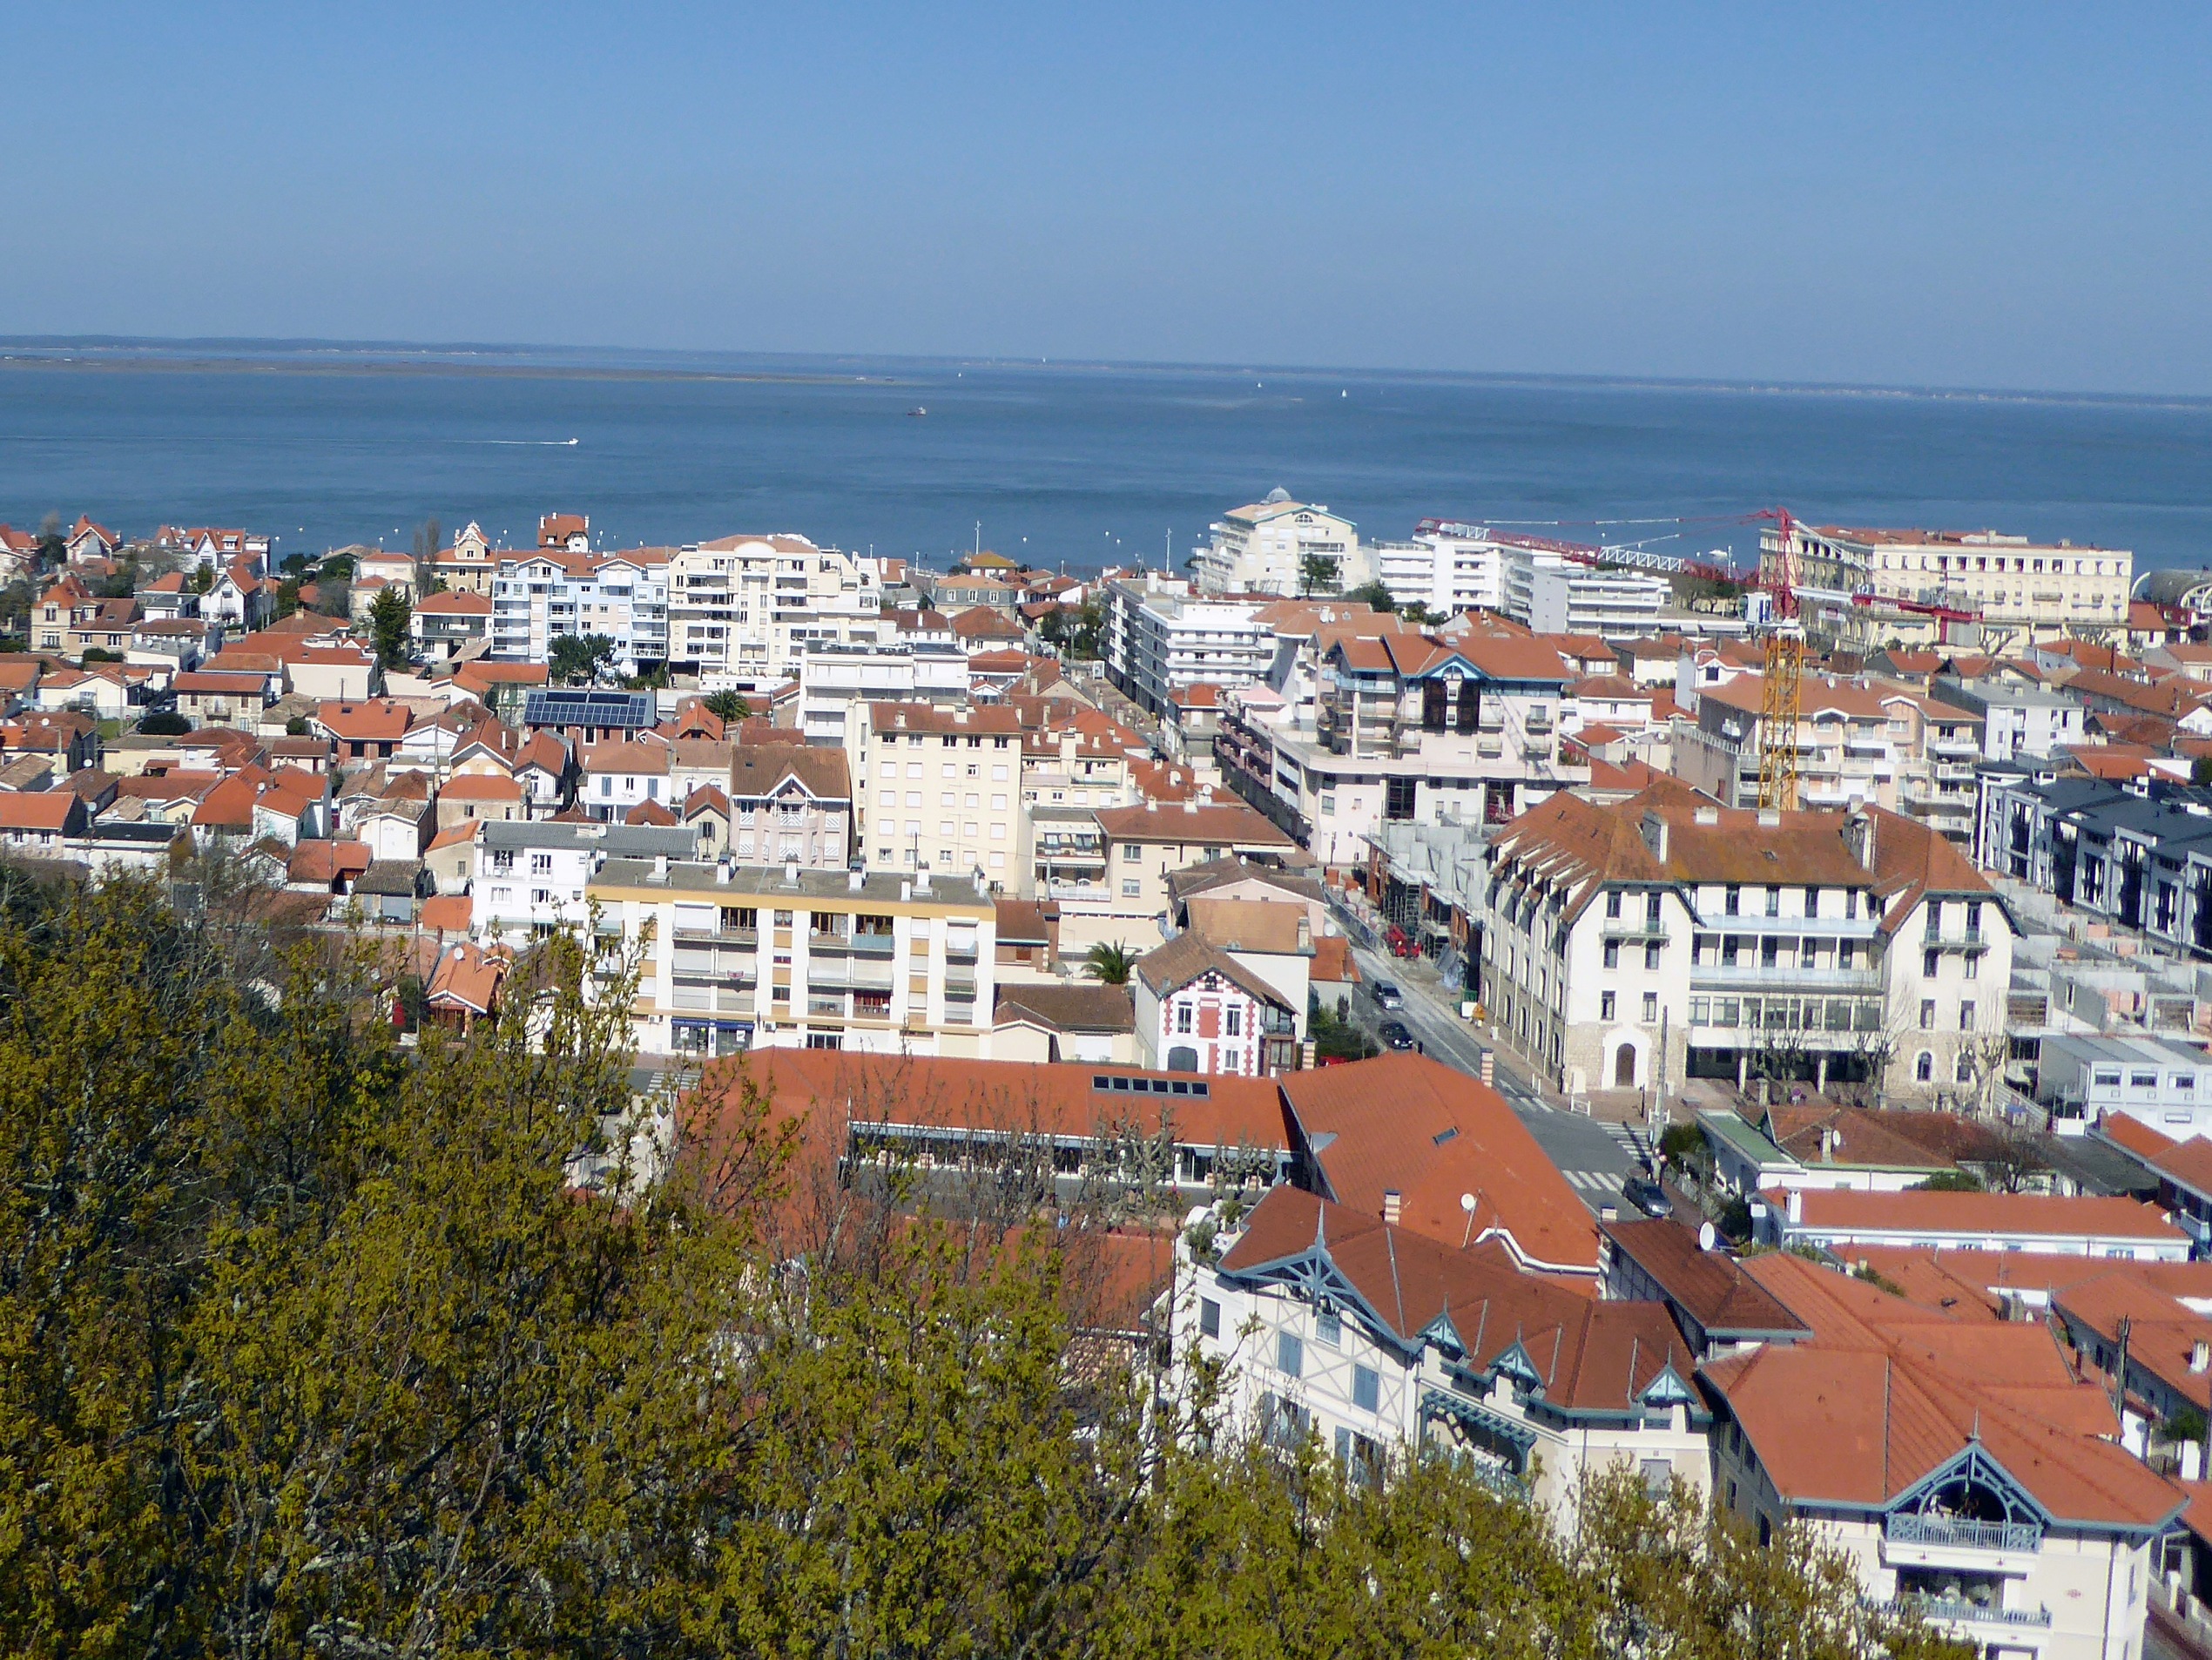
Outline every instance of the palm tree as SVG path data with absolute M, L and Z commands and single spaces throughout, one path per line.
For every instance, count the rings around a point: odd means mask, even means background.
M 1135 955 L 1123 943 L 1102 943 L 1092 947 L 1085 960 L 1085 966 L 1097 981 L 1104 985 L 1123 986 L 1129 982 L 1136 961 Z

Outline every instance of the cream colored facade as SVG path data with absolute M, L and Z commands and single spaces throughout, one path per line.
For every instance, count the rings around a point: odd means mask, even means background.
M 1212 542 L 1193 552 L 1199 590 L 1208 593 L 1258 592 L 1292 596 L 1307 591 L 1302 581 L 1302 563 L 1309 554 L 1336 562 L 1336 581 L 1318 591 L 1345 591 L 1373 579 L 1372 562 L 1352 521 L 1330 513 L 1325 507 L 1293 502 L 1278 489 L 1264 503 L 1233 509 L 1211 526 Z
M 637 1045 L 647 1053 L 731 1052 L 747 1048 L 832 1048 L 877 1052 L 988 1057 L 995 988 L 995 903 L 974 883 L 894 875 L 628 859 L 607 860 L 588 886 L 605 929 L 636 945 L 650 922 L 652 933 L 632 1014 Z
M 2132 553 L 2063 542 L 2054 545 L 1992 530 L 1958 532 L 1813 527 L 1792 523 L 1791 540 L 1800 587 L 1979 610 L 1986 626 L 2043 631 L 2118 629 L 2125 624 L 2133 576 Z M 1762 534 L 1762 570 L 1774 572 L 1784 547 L 1777 528 Z
M 879 638 L 881 605 L 880 572 L 875 561 L 819 546 L 797 535 L 738 536 L 681 548 L 668 565 L 669 656 L 672 662 L 695 665 L 704 687 L 762 692 L 799 678 L 806 642 L 872 642 Z
M 905 703 L 861 705 L 857 713 L 858 757 L 853 782 L 854 808 L 861 821 L 857 845 L 871 869 L 911 871 L 927 867 L 942 878 L 965 878 L 978 871 L 994 890 L 1023 897 L 1034 891 L 1032 820 L 1022 791 L 1023 765 L 1021 727 L 1013 710 L 999 706 L 965 707 Z

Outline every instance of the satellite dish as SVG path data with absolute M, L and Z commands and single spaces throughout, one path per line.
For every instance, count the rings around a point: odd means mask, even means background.
M 1465 1192 L 1460 1196 L 1460 1205 L 1463 1211 L 1470 1215 L 1474 1213 L 1477 1206 L 1476 1196 L 1471 1192 Z
M 1701 1224 L 1698 1232 L 1698 1245 L 1702 1252 L 1710 1252 L 1716 1249 L 1718 1236 L 1714 1224 L 1709 1220 Z

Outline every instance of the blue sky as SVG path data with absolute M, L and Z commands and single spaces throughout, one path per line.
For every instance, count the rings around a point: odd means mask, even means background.
M 774 351 L 966 354 L 2212 393 L 2211 8 L 2107 6 L 1269 6 L 708 5 L 44 6 L 0 5 L 11 105 L 0 159 L 0 332 L 479 340 Z

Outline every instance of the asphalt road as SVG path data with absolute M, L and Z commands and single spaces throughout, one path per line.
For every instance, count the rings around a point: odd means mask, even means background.
M 1525 1076 L 1500 1049 L 1494 1074 L 1495 1085 L 1581 1198 L 1594 1212 L 1606 1204 L 1629 1210 L 1621 1197 L 1622 1184 L 1639 1165 L 1626 1128 L 1549 1107 L 1529 1086 Z M 1395 1019 L 1407 1027 L 1427 1055 L 1472 1076 L 1480 1076 L 1483 1045 L 1473 1028 L 1459 1018 L 1456 1009 L 1397 970 L 1401 967 L 1386 955 L 1355 945 L 1353 948 L 1364 982 L 1353 993 L 1353 1018 L 1374 1035 L 1385 1020 Z M 1384 981 L 1399 987 L 1404 1007 L 1386 1011 L 1373 1002 L 1371 987 Z

